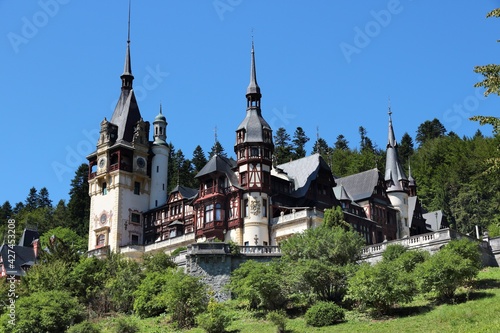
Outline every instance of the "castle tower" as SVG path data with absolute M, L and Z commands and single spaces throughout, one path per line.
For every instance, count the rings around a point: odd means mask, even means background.
M 408 176 L 409 186 L 408 184 L 409 191 L 409 195 L 410 197 L 414 197 L 417 196 L 417 185 L 415 180 L 412 176 L 411 171 L 411 166 L 409 163 L 409 172 Z
M 398 152 L 398 146 L 395 137 L 392 122 L 392 113 L 389 106 L 389 118 L 388 141 L 386 155 L 385 177 L 384 178 L 387 190 L 386 191 L 391 203 L 398 211 L 397 221 L 398 223 L 398 239 L 410 235 L 410 230 L 408 212 L 408 202 L 409 184 L 399 159 Z
M 270 245 L 268 224 L 269 216 L 269 198 L 271 194 L 271 179 L 272 157 L 274 150 L 272 138 L 272 130 L 261 114 L 261 93 L 256 77 L 254 45 L 252 41 L 251 57 L 250 80 L 246 95 L 247 103 L 246 116 L 236 130 L 236 143 L 234 147 L 237 158 L 236 162 L 240 185 L 243 190 L 243 195 L 241 204 L 243 216 L 243 245 Z
M 162 108 L 160 104 L 160 111 L 153 123 L 153 138 L 152 149 L 153 155 L 151 163 L 151 191 L 149 208 L 151 209 L 163 204 L 167 201 L 167 188 L 168 166 L 169 149 L 166 140 L 166 132 L 167 122 L 165 117 L 162 113 Z
M 120 247 L 132 244 L 141 244 L 143 240 L 142 212 L 148 210 L 150 202 L 150 189 L 151 185 L 149 160 L 149 124 L 142 119 L 133 89 L 133 79 L 130 54 L 130 11 L 129 14 L 129 27 L 124 69 L 121 79 L 121 93 L 110 121 L 105 118 L 101 123 L 100 135 L 97 145 L 97 150 L 87 157 L 89 161 L 89 194 L 91 198 L 88 250 L 108 249 L 114 252 L 120 252 Z

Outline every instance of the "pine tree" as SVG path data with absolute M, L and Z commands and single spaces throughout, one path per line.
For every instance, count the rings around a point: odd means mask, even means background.
M 215 155 L 224 156 L 222 157 L 227 157 L 227 155 L 224 148 L 223 147 L 220 143 L 219 141 L 216 141 L 213 146 L 212 145 L 211 151 L 209 154 L 209 159 L 210 159 Z
M 329 153 L 330 149 L 328 146 L 327 142 L 322 138 L 318 138 L 314 144 L 312 152 L 312 154 L 320 153 L 318 154 L 322 155 L 326 155 Z
M 406 132 L 405 132 L 398 147 L 398 153 L 401 161 L 405 166 L 408 162 L 409 158 L 413 155 L 414 151 L 414 146 L 413 141 L 410 135 Z
M 69 194 L 70 198 L 67 207 L 69 217 L 67 223 L 64 225 L 74 230 L 78 235 L 83 236 L 87 235 L 89 226 L 90 206 L 90 201 L 88 179 L 88 164 L 81 164 L 75 173 L 75 177 L 71 180 L 71 186 Z
M 9 201 L 5 201 L 3 205 L 1 206 L 0 211 L 0 223 L 2 223 L 12 217 L 13 217 L 13 210 L 11 205 Z
M 295 132 L 294 133 L 292 142 L 293 144 L 293 158 L 296 159 L 302 158 L 306 156 L 306 152 L 305 147 L 306 143 L 311 139 L 305 134 L 305 131 L 301 128 L 303 127 L 297 127 Z
M 198 145 L 193 152 L 193 157 L 191 161 L 194 167 L 195 174 L 196 173 L 198 173 L 207 163 L 208 162 L 204 152 L 201 146 L 199 145 Z
M 52 200 L 50 200 L 49 195 L 49 193 L 46 187 L 41 188 L 38 195 L 38 199 L 37 208 L 43 208 L 47 207 L 48 208 L 52 208 Z
M 68 210 L 66 206 L 65 202 L 62 198 L 57 204 L 53 212 L 53 222 L 54 226 L 58 227 L 61 226 L 68 226 L 69 216 Z
M 343 150 L 349 150 L 348 143 L 349 142 L 345 139 L 344 135 L 341 134 L 337 136 L 336 141 L 334 145 L 334 149 Z
M 443 124 L 436 118 L 431 121 L 427 120 L 418 127 L 417 131 L 416 140 L 420 146 L 429 141 L 436 138 L 444 136 L 447 131 Z
M 285 128 L 279 127 L 274 136 L 274 141 L 275 147 L 274 152 L 275 156 L 276 164 L 282 164 L 288 162 L 292 159 L 292 147 L 290 144 L 290 135 L 287 133 Z
M 35 187 L 32 187 L 29 192 L 28 196 L 26 199 L 24 207 L 26 210 L 30 212 L 35 210 L 38 206 L 39 200 L 39 196 Z

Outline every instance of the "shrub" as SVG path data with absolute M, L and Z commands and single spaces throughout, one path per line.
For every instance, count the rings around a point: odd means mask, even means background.
M 136 333 L 140 331 L 140 329 L 138 323 L 127 317 L 119 317 L 116 319 L 116 323 L 113 332 L 118 333 Z
M 67 333 L 100 333 L 100 331 L 98 327 L 94 324 L 90 322 L 86 321 L 85 321 L 81 323 L 70 327 L 67 331 Z
M 436 298 L 442 301 L 448 301 L 454 297 L 457 288 L 472 280 L 479 272 L 481 263 L 479 260 L 479 255 L 474 251 L 478 251 L 476 242 L 462 241 L 458 241 L 451 242 L 438 252 L 430 257 L 428 260 L 418 266 L 415 272 L 417 278 L 419 290 L 424 293 L 432 292 L 435 293 Z
M 286 331 L 286 323 L 287 319 L 286 314 L 283 310 L 278 310 L 280 311 L 273 311 L 269 313 L 268 313 L 267 317 L 266 317 L 268 321 L 272 322 L 273 324 L 277 326 L 277 333 L 285 333 Z
M 83 319 L 84 308 L 78 302 L 76 298 L 71 296 L 67 291 L 53 291 L 44 292 L 35 292 L 28 296 L 19 298 L 16 304 L 16 320 L 15 325 L 8 333 L 21 333 L 25 332 L 36 333 L 57 333 L 64 332 L 70 325 Z M 0 320 L 0 327 L 11 327 L 8 323 L 9 317 L 5 313 Z
M 358 303 L 360 307 L 369 307 L 375 309 L 379 314 L 383 314 L 396 304 L 410 302 L 413 298 L 416 292 L 415 282 L 412 276 L 404 270 L 397 261 L 382 261 L 372 266 L 368 264 L 363 264 L 352 278 L 349 279 L 349 284 L 347 298 Z
M 318 302 L 306 311 L 305 318 L 307 325 L 318 327 L 327 326 L 332 325 L 336 323 L 344 320 L 345 316 L 344 310 L 336 304 L 331 302 Z
M 382 254 L 382 259 L 385 261 L 390 261 L 394 260 L 398 258 L 404 253 L 408 251 L 408 250 L 405 246 L 398 244 L 391 244 L 393 245 L 388 245 L 386 249 Z
M 198 316 L 196 320 L 198 325 L 202 328 L 208 333 L 218 333 L 225 332 L 226 327 L 230 324 L 231 318 L 225 314 L 225 307 L 223 304 L 219 303 L 213 299 L 211 299 L 208 305 L 208 311 Z

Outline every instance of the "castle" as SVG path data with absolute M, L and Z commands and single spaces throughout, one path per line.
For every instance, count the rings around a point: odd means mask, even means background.
M 121 76 L 121 94 L 110 120 L 104 119 L 100 124 L 100 133 L 95 152 L 89 155 L 89 193 L 91 197 L 88 254 L 100 256 L 112 251 L 122 253 L 127 257 L 139 259 L 144 253 L 159 251 L 170 252 L 180 247 L 195 243 L 215 241 L 233 242 L 243 247 L 273 247 L 294 234 L 319 225 L 323 219 L 323 211 L 328 208 L 341 207 L 346 221 L 365 238 L 367 245 L 411 236 L 446 227 L 446 221 L 436 212 L 427 215 L 433 222 L 427 224 L 417 196 L 417 185 L 410 173 L 406 176 L 399 159 L 390 110 L 385 172 L 374 169 L 337 179 L 319 153 L 279 165 L 273 162 L 274 147 L 272 129 L 264 118 L 261 108 L 261 90 L 257 82 L 254 42 L 251 47 L 250 81 L 246 93 L 246 111 L 240 124 L 236 127 L 234 149 L 235 159 L 215 154 L 196 176 L 200 186 L 196 189 L 179 185 L 167 194 L 169 151 L 167 143 L 167 120 L 161 109 L 153 121 L 151 141 L 150 123 L 142 118 L 134 92 L 129 39 L 127 43 L 124 70 Z

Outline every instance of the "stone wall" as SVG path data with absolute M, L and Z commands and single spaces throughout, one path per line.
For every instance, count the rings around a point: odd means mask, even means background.
M 226 285 L 229 284 L 231 272 L 238 268 L 244 262 L 248 260 L 254 260 L 262 262 L 266 262 L 281 255 L 277 247 L 267 246 L 257 246 L 239 247 L 239 253 L 232 254 L 230 246 L 224 243 L 197 243 L 189 246 L 185 254 L 183 253 L 179 256 L 185 256 L 185 272 L 193 276 L 200 277 L 203 282 L 207 284 L 214 298 L 219 301 L 224 301 L 231 298 L 230 292 L 226 289 Z

